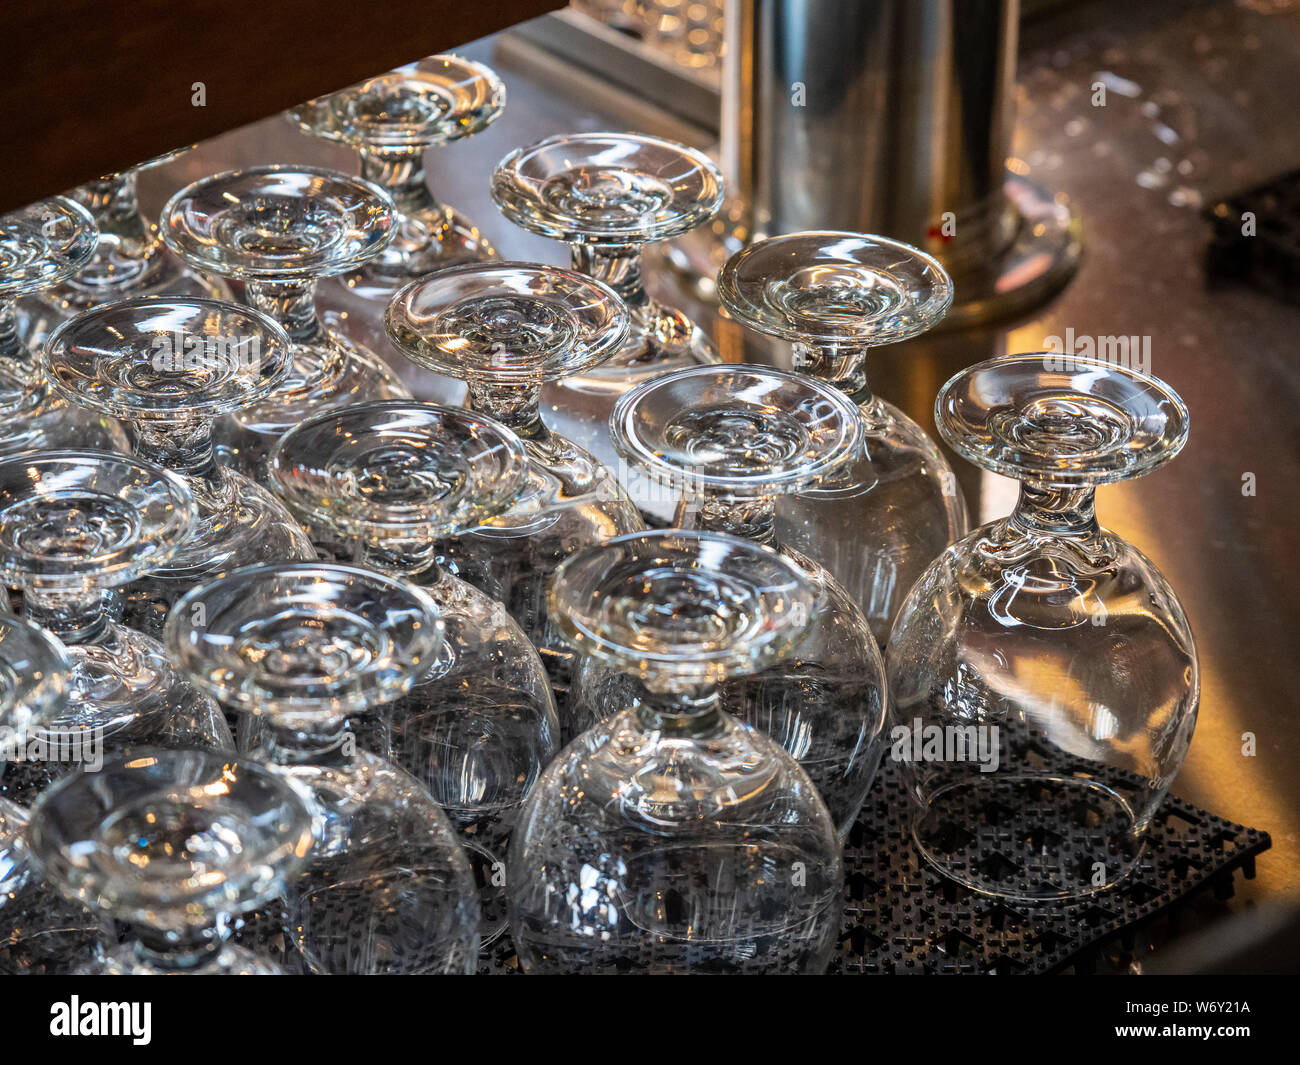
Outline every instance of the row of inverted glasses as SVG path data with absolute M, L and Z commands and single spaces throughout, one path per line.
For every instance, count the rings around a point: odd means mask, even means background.
M 495 168 L 490 189 L 503 215 L 527 231 L 569 243 L 573 269 L 610 285 L 630 311 L 630 329 L 609 359 L 566 377 L 545 381 L 541 399 L 557 430 L 613 469 L 617 458 L 609 436 L 609 420 L 616 398 L 642 381 L 672 370 L 721 361 L 706 334 L 679 311 L 663 306 L 648 295 L 642 276 L 642 248 L 648 243 L 672 239 L 708 221 L 719 209 L 724 195 L 722 174 L 707 156 L 687 146 L 661 138 L 627 133 L 586 133 L 554 136 L 511 152 Z M 672 515 L 636 478 L 625 478 L 630 494 L 647 513 L 666 519 Z
M 44 369 L 51 383 L 71 402 L 103 416 L 122 419 L 132 424 L 135 455 L 182 477 L 198 511 L 194 525 L 181 547 L 121 590 L 123 621 L 142 632 L 159 636 L 169 608 L 195 585 L 240 566 L 262 561 L 316 558 L 312 543 L 283 504 L 262 486 L 225 464 L 214 443 L 214 428 L 220 419 L 265 400 L 282 384 L 289 372 L 290 340 L 283 329 L 263 313 L 225 302 L 198 298 L 141 297 L 88 311 L 58 328 L 44 347 Z
M 523 445 L 506 428 L 465 413 L 394 401 L 359 405 L 311 419 L 286 437 L 277 453 L 276 482 L 301 516 L 367 565 L 424 582 L 435 597 L 449 635 L 437 662 L 429 664 L 415 692 L 384 714 L 380 727 L 361 731 L 369 749 L 394 756 L 432 790 L 468 836 L 484 882 L 500 887 L 499 869 L 514 811 L 558 746 L 558 722 L 541 659 L 502 607 L 440 568 L 431 547 L 434 537 L 464 532 L 513 505 L 529 479 Z M 205 466 L 188 474 L 202 488 L 213 478 L 225 489 L 209 509 L 207 526 L 185 545 L 186 566 L 157 567 L 127 590 L 126 603 L 130 619 L 155 625 L 178 598 L 195 586 L 249 562 L 294 558 L 282 545 L 273 551 L 262 536 L 268 513 L 256 514 L 249 528 L 239 522 L 251 499 L 275 511 L 274 528 L 298 529 L 275 498 L 215 462 L 210 436 L 212 415 L 273 388 L 282 371 L 288 339 L 274 323 L 256 311 L 211 301 L 136 300 L 88 313 L 56 334 L 48 348 L 51 369 L 64 388 L 102 404 L 119 402 L 136 413 L 139 442 L 178 435 L 177 416 L 190 415 L 185 445 L 200 453 Z M 173 374 L 156 362 L 157 338 L 171 338 L 191 352 L 206 339 L 256 335 L 258 362 L 232 361 L 225 376 L 211 374 L 212 359 L 178 360 Z M 158 427 L 147 431 L 137 404 L 157 403 Z M 239 549 L 213 557 L 217 533 Z M 312 558 L 304 536 L 297 531 L 296 558 Z M 495 929 L 503 922 L 503 908 L 497 900 Z M 122 394 L 105 386 L 128 381 Z M 167 389 L 140 388 L 159 379 Z
M 457 575 L 505 605 L 543 657 L 563 722 L 568 722 L 568 694 L 576 657 L 549 618 L 546 593 L 556 567 L 578 548 L 644 527 L 636 508 L 624 498 L 612 473 L 586 450 L 549 427 L 541 412 L 542 383 L 582 373 L 610 358 L 629 334 L 629 314 L 619 297 L 605 284 L 568 270 L 522 263 L 499 263 L 448 268 L 400 290 L 387 310 L 386 325 L 394 345 L 415 363 L 442 374 L 467 380 L 469 408 L 507 425 L 522 440 L 528 459 L 529 480 L 517 505 L 472 532 L 447 537 L 440 546 L 443 560 Z
M 350 544 L 358 564 L 419 584 L 435 604 L 444 633 L 443 648 L 406 695 L 371 718 L 353 723 L 366 748 L 388 756 L 424 784 L 458 829 L 480 885 L 485 946 L 503 931 L 506 846 L 520 805 L 559 748 L 560 728 L 547 674 L 538 653 L 503 604 L 453 574 L 440 560 L 438 540 L 464 534 L 516 506 L 529 486 L 529 461 L 521 440 L 501 424 L 463 410 L 394 401 L 361 405 L 311 420 L 282 438 L 271 464 L 281 494 L 305 520 L 334 529 L 340 542 Z
M 93 926 L 61 937 L 71 963 L 108 972 L 271 972 L 267 958 L 230 946 L 224 933 L 234 915 L 283 896 L 287 925 L 308 968 L 318 972 L 464 972 L 471 965 L 475 914 L 468 869 L 437 808 L 412 778 L 346 742 L 346 714 L 372 708 L 404 690 L 439 654 L 440 632 L 430 602 L 404 581 L 349 567 L 299 565 L 245 570 L 194 592 L 172 615 L 168 646 L 204 688 L 270 720 L 270 736 L 258 752 L 271 769 L 196 752 L 139 751 L 54 787 L 30 818 L 16 807 L 0 807 L 0 828 L 31 852 L 51 884 L 129 929 L 124 943 L 93 959 Z M 636 534 L 579 552 L 556 575 L 554 612 L 574 645 L 641 677 L 646 694 L 585 735 L 548 768 L 524 806 L 510 860 L 512 929 L 527 971 L 816 972 L 824 968 L 837 936 L 842 872 L 831 816 L 805 774 L 775 743 L 725 714 L 717 684 L 779 661 L 813 617 L 818 592 L 800 569 L 768 549 L 711 533 Z M 31 870 L 21 848 L 7 879 L 34 919 L 36 913 Z M 30 664 L 34 654 L 0 638 L 0 653 Z M 30 684 L 15 700 L 30 706 L 37 697 Z M 16 944 L 26 959 L 35 953 L 29 936 Z M 772 877 L 774 863 L 792 875 Z
M 218 706 L 174 669 L 161 644 L 111 619 L 108 593 L 173 555 L 186 540 L 197 514 L 185 482 L 156 466 L 107 452 L 48 451 L 0 461 L 0 577 L 22 587 L 24 620 L 0 618 L 0 721 L 7 743 L 0 755 L 0 862 L 6 887 L 0 898 L 0 971 L 64 971 L 87 958 L 101 938 L 97 920 L 79 906 L 62 901 L 33 867 L 25 846 L 27 814 L 22 808 L 81 763 L 96 771 L 105 756 L 139 744 L 220 751 L 233 751 L 233 740 Z
M 386 718 L 387 729 L 367 736 L 375 750 L 392 750 L 435 790 L 473 840 L 486 880 L 496 880 L 511 813 L 557 747 L 558 725 L 540 661 L 516 625 L 488 598 L 440 570 L 428 549 L 432 536 L 464 532 L 513 500 L 526 471 L 520 443 L 499 426 L 497 454 L 514 456 L 513 464 L 476 477 L 473 487 L 490 490 L 452 513 L 440 495 L 457 482 L 454 446 L 492 435 L 488 423 L 465 416 L 460 421 L 396 402 L 375 414 L 366 404 L 349 408 L 362 416 L 314 422 L 317 444 L 330 434 L 349 432 L 360 447 L 344 454 L 345 468 L 327 462 L 327 490 L 335 497 L 323 513 L 311 500 L 298 511 L 350 554 L 363 544 L 365 561 L 388 571 L 414 574 L 432 587 L 452 632 L 444 659 L 422 682 L 420 695 Z M 290 346 L 283 331 L 258 312 L 212 301 L 136 300 L 86 314 L 54 336 L 46 352 L 53 375 L 76 398 L 136 419 L 138 446 L 186 473 L 205 502 L 204 523 L 188 545 L 183 565 L 159 568 L 127 591 L 127 618 L 156 630 L 172 603 L 193 586 L 247 562 L 314 557 L 286 511 L 270 496 L 216 462 L 211 436 L 214 417 L 267 395 L 282 380 Z M 401 491 L 423 511 L 422 522 L 395 508 Z M 296 503 L 302 479 L 293 472 L 280 486 Z M 267 533 L 293 533 L 290 542 L 268 542 Z M 431 464 L 426 476 L 409 468 L 412 459 Z M 427 735 L 439 721 L 444 733 L 439 741 Z M 349 489 L 358 511 L 344 506 Z M 220 346 L 236 338 L 241 342 L 234 350 Z
M 270 721 L 253 754 L 310 797 L 310 812 L 318 824 L 309 844 L 298 809 L 277 820 L 240 806 L 235 790 L 241 763 L 227 739 L 211 758 L 192 748 L 175 755 L 150 746 L 160 737 L 135 730 L 105 760 L 43 791 L 32 814 L 7 799 L 0 801 L 0 865 L 7 890 L 0 900 L 1 964 L 5 969 L 236 972 L 275 971 L 268 958 L 284 930 L 291 940 L 290 966 L 325 973 L 472 972 L 478 944 L 478 903 L 469 866 L 445 815 L 421 784 L 388 761 L 356 747 L 347 731 L 348 714 L 363 714 L 405 694 L 442 654 L 443 629 L 432 601 L 408 582 L 359 568 L 300 564 L 243 569 L 196 590 L 179 605 L 168 628 L 168 653 L 211 697 L 189 690 L 217 714 L 214 698 Z M 76 669 L 56 639 L 26 623 L 0 617 L 0 657 L 32 678 L 0 693 L 0 724 L 51 730 L 66 718 L 63 677 Z M 259 957 L 226 943 L 234 916 L 266 905 L 265 914 L 245 927 L 243 937 Z M 156 765 L 159 772 L 134 777 L 143 783 L 118 790 L 122 772 Z M 118 950 L 113 922 L 130 925 L 134 944 Z M 259 788 L 296 808 L 282 787 L 260 780 Z M 243 771 L 258 778 L 263 771 L 243 763 Z M 94 957 L 99 943 L 108 946 L 107 957 Z
M 352 272 L 375 260 L 393 240 L 397 223 L 392 201 L 384 191 L 368 181 L 317 168 L 276 165 L 228 172 L 206 177 L 174 193 L 162 212 L 162 238 L 173 252 L 197 268 L 244 282 L 245 303 L 268 314 L 286 330 L 291 342 L 288 373 L 266 397 L 229 413 L 216 427 L 216 442 L 231 455 L 234 466 L 261 484 L 268 484 L 266 460 L 277 439 L 304 418 L 364 401 L 410 398 L 409 392 L 386 363 L 368 349 L 348 339 L 316 305 L 317 280 Z M 256 353 L 240 348 L 234 354 L 256 358 Z
M 822 294 L 815 295 L 814 303 L 819 303 L 826 302 L 827 296 Z M 858 317 L 862 317 L 861 308 L 857 307 L 853 308 L 854 315 Z M 839 298 L 832 290 L 829 294 L 832 299 Z M 801 303 L 800 306 L 806 311 L 807 307 L 807 303 Z M 826 286 L 830 289 L 835 289 L 835 284 L 830 286 Z M 781 304 L 785 305 L 784 300 L 781 300 Z M 806 333 L 804 334 L 799 334 L 806 338 Z M 876 282 L 871 282 L 874 283 Z M 801 298 L 802 300 L 802 295 Z

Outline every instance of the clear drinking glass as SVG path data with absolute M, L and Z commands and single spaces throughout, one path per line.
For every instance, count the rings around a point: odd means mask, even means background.
M 907 340 L 929 330 L 942 319 L 953 299 L 953 285 L 941 264 L 915 247 L 877 236 L 837 232 L 800 232 L 758 241 L 731 257 L 718 276 L 719 301 L 730 316 L 752 330 L 792 342 L 795 368 L 837 386 L 858 405 L 864 420 L 864 439 L 855 461 L 829 482 L 799 494 L 783 497 L 777 504 L 777 535 L 786 543 L 825 564 L 860 606 L 882 648 L 898 609 L 915 579 L 937 555 L 967 532 L 966 504 L 947 460 L 921 427 L 895 406 L 872 394 L 867 381 L 866 358 L 869 348 Z
M 185 540 L 195 520 L 195 505 L 183 480 L 157 466 L 107 452 L 55 451 L 0 460 L 0 579 L 22 588 L 24 617 L 57 637 L 68 649 L 67 707 L 41 725 L 41 734 L 68 751 L 68 761 L 52 760 L 27 767 L 28 786 L 38 788 L 76 763 L 96 760 L 104 750 L 135 743 L 233 750 L 233 741 L 219 707 L 175 672 L 158 642 L 109 618 L 110 592 L 167 560 Z
M 70 404 L 51 391 L 39 365 L 38 352 L 21 338 L 16 301 L 58 284 L 77 274 L 93 257 L 97 240 L 94 220 L 81 204 L 61 195 L 0 216 L 0 416 L 5 427 L 0 439 L 0 456 L 60 447 L 88 447 L 127 452 L 130 444 L 121 426 L 112 420 Z
M 615 354 L 603 363 L 543 386 L 543 403 L 553 414 L 555 429 L 595 455 L 601 462 L 614 467 L 616 456 L 608 431 L 614 402 L 623 392 L 663 372 L 721 361 L 704 332 L 679 311 L 662 306 L 648 296 L 642 278 L 642 249 L 646 243 L 670 240 L 710 220 L 723 201 L 723 179 L 717 167 L 702 153 L 670 140 L 629 133 L 584 133 L 550 137 L 511 153 L 499 163 L 492 177 L 492 195 L 506 217 L 526 230 L 570 243 L 573 268 L 608 284 L 622 297 L 631 315 L 631 330 Z M 627 486 L 639 503 L 654 512 L 657 500 L 636 482 Z
M 679 496 L 677 526 L 734 534 L 774 548 L 804 571 L 819 593 L 813 623 L 781 665 L 754 672 L 723 686 L 724 707 L 743 721 L 767 733 L 793 755 L 821 791 L 842 839 L 848 834 L 863 803 L 885 748 L 886 683 L 880 651 L 859 608 L 840 583 L 820 564 L 776 539 L 774 514 L 779 497 L 815 487 L 838 474 L 862 445 L 862 423 L 857 407 L 841 391 L 808 376 L 756 366 L 697 367 L 659 377 L 627 393 L 616 405 L 610 431 L 628 466 L 669 487 Z M 589 665 L 580 672 L 575 717 L 580 724 L 605 717 L 623 682 Z
M 288 114 L 307 133 L 348 144 L 360 152 L 362 175 L 388 192 L 395 206 L 396 233 L 392 241 L 372 260 L 322 286 L 322 300 L 343 310 L 356 311 L 359 301 L 379 301 L 383 306 L 401 286 L 444 267 L 496 258 L 496 253 L 478 228 L 460 212 L 436 199 L 426 183 L 423 157 L 428 148 L 449 144 L 482 131 L 500 116 L 507 100 L 505 86 L 489 67 L 454 55 L 436 55 L 293 108 Z
M 545 594 L 555 567 L 577 548 L 644 527 L 637 510 L 621 493 L 612 474 L 587 451 L 548 427 L 540 413 L 541 383 L 586 371 L 616 352 L 628 332 L 628 314 L 618 298 L 606 285 L 571 271 L 519 262 L 451 267 L 401 290 L 390 305 L 385 322 L 396 347 L 419 366 L 468 381 L 470 408 L 504 423 L 522 439 L 529 459 L 530 481 L 517 505 L 474 532 L 447 539 L 443 545 L 446 562 L 460 576 L 506 606 L 539 651 L 549 673 L 563 725 L 573 661 L 573 653 L 549 620 Z
M 58 328 L 44 348 L 45 371 L 57 389 L 79 405 L 132 422 L 136 455 L 179 474 L 188 486 L 197 508 L 197 520 L 185 544 L 166 561 L 160 560 L 123 592 L 123 620 L 143 632 L 160 636 L 168 608 L 193 586 L 241 565 L 267 560 L 314 560 L 316 554 L 306 533 L 271 493 L 217 461 L 212 434 L 214 420 L 268 397 L 288 373 L 289 341 L 283 329 L 258 311 L 215 300 L 142 297 L 91 310 Z
M 287 883 L 285 924 L 308 971 L 326 974 L 473 973 L 479 948 L 477 895 L 470 867 L 447 817 L 422 784 L 391 762 L 359 747 L 348 726 L 348 716 L 369 713 L 405 694 L 443 653 L 443 626 L 428 595 L 407 581 L 358 567 L 300 563 L 243 568 L 189 593 L 168 616 L 167 649 L 198 685 L 236 710 L 265 717 L 267 727 L 251 752 L 306 788 L 325 825 L 305 867 Z
M 611 716 L 585 732 L 548 768 L 526 805 L 513 842 L 509 867 L 513 942 L 528 973 L 817 973 L 825 969 L 839 934 L 843 871 L 834 823 L 811 780 L 781 746 L 727 714 L 722 685 L 778 665 L 797 646 L 818 608 L 821 592 L 802 569 L 768 548 L 712 533 L 665 531 L 626 536 L 580 551 L 557 570 L 551 612 L 577 651 L 607 664 L 632 682 Z
M 92 915 L 76 904 L 70 903 L 43 881 L 25 845 L 29 812 L 19 802 L 29 802 L 40 789 L 24 785 L 49 782 L 42 761 L 48 754 L 37 745 L 44 739 L 43 730 L 65 711 L 72 663 L 67 651 L 55 637 L 29 621 L 0 615 L 0 879 L 0 975 L 68 973 L 95 950 L 102 931 Z
M 1103 362 L 1047 353 L 996 358 L 966 369 L 944 385 L 936 402 L 936 421 L 945 440 L 971 463 L 1022 482 L 1013 514 L 978 528 L 938 557 L 915 584 L 899 614 L 888 646 L 894 756 L 905 762 L 915 811 L 913 835 L 923 856 L 946 876 L 988 895 L 1028 902 L 1082 896 L 1110 887 L 1132 870 L 1149 824 L 1188 750 L 1196 718 L 1200 682 L 1193 639 L 1181 606 L 1152 561 L 1096 522 L 1095 487 L 1145 475 L 1175 456 L 1188 438 L 1188 411 L 1169 386 L 1147 375 Z
M 318 278 L 349 273 L 377 257 L 390 242 L 396 229 L 392 200 L 373 183 L 316 167 L 263 166 L 211 175 L 176 192 L 162 211 L 162 237 L 170 249 L 194 267 L 244 282 L 245 302 L 273 317 L 287 332 L 291 342 L 289 373 L 269 395 L 229 413 L 216 427 L 215 441 L 231 456 L 232 465 L 261 484 L 270 484 L 265 462 L 278 437 L 307 417 L 367 400 L 410 398 L 409 392 L 382 358 L 351 340 L 318 313 L 315 295 Z
M 137 195 L 137 177 L 142 171 L 160 166 L 191 150 L 187 147 L 155 158 L 123 172 L 107 175 L 73 190 L 70 195 L 92 215 L 99 233 L 92 257 L 75 275 L 22 301 L 18 310 L 27 344 L 37 349 L 58 324 L 84 311 L 116 300 L 145 295 L 188 296 L 230 299 L 230 290 L 224 282 L 191 269 L 163 246 L 157 227 L 142 216 Z
M 272 962 L 228 941 L 229 919 L 275 899 L 310 854 L 315 826 L 309 794 L 295 781 L 267 767 L 228 754 L 141 748 L 116 756 L 96 772 L 82 771 L 65 779 L 44 795 L 33 811 L 27 833 L 29 847 L 47 879 L 71 899 L 105 915 L 124 941 L 81 967 L 80 973 L 95 975 L 275 975 L 283 971 Z
M 417 583 L 434 601 L 446 630 L 443 650 L 406 695 L 371 717 L 377 728 L 354 722 L 361 742 L 387 756 L 425 785 L 456 826 L 479 885 L 484 947 L 505 929 L 505 857 L 519 806 L 559 748 L 559 725 L 548 677 L 537 652 L 503 605 L 454 575 L 439 560 L 438 539 L 465 533 L 512 507 L 528 483 L 528 459 L 520 438 L 498 422 L 458 409 L 396 401 L 366 404 L 313 419 L 284 435 L 272 456 L 272 471 L 289 506 L 313 524 L 334 528 L 341 542 L 351 542 L 357 563 Z

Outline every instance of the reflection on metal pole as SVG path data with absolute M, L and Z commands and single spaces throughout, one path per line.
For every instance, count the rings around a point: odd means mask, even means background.
M 948 321 L 960 324 L 1015 315 L 1046 299 L 1068 281 L 1079 260 L 1078 221 L 1064 204 L 1007 166 L 1012 121 L 1018 0 L 728 0 L 727 49 L 723 67 L 722 162 L 733 196 L 715 225 L 684 238 L 667 253 L 670 263 L 701 298 L 709 298 L 715 272 L 730 254 L 753 237 L 813 228 L 873 232 L 913 242 L 942 259 L 957 283 L 957 303 Z

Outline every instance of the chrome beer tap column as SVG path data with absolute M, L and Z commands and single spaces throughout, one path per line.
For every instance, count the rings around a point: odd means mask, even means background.
M 1069 208 L 1009 165 L 1019 0 L 729 0 L 722 94 L 722 168 L 734 195 L 713 225 L 680 239 L 667 256 L 701 298 L 712 298 L 716 271 L 728 257 L 754 238 L 805 230 L 838 230 L 884 234 L 913 243 L 940 259 L 956 281 L 957 301 L 948 317 L 948 325 L 1011 315 L 1045 299 L 1068 281 L 1080 258 L 1079 224 Z

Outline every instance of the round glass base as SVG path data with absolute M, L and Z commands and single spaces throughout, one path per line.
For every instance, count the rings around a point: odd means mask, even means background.
M 923 858 L 944 876 L 983 894 L 1028 903 L 1086 897 L 1109 889 L 1128 875 L 1140 857 L 1143 841 L 1128 802 L 1105 784 L 1084 779 L 1040 776 L 1006 777 L 995 774 L 948 785 L 935 792 L 913 826 L 913 837 Z

